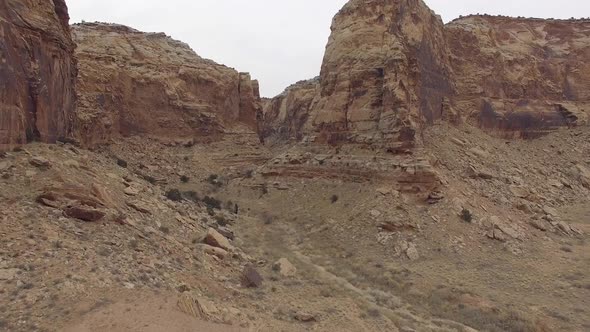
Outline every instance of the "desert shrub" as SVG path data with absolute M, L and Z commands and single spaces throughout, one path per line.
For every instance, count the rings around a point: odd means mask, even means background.
M 466 209 L 463 209 L 460 216 L 463 221 L 470 223 L 473 221 L 473 216 L 470 210 Z
M 170 189 L 165 194 L 168 199 L 172 201 L 179 202 L 183 200 L 182 193 L 177 189 Z
M 202 201 L 204 202 L 207 207 L 212 209 L 221 210 L 222 204 L 223 203 L 219 200 L 213 197 L 207 196 L 205 196 Z
M 264 212 L 261 217 L 262 217 L 262 221 L 263 221 L 265 225 L 269 225 L 273 223 L 274 221 L 274 216 L 267 212 Z
M 218 225 L 222 226 L 226 226 L 228 223 L 227 219 L 222 215 L 216 215 L 214 218 Z
M 332 195 L 330 199 L 332 204 L 336 203 L 339 199 L 339 196 L 334 194 L 335 195 Z
M 186 192 L 182 192 L 182 197 L 186 200 L 190 201 L 195 202 L 195 203 L 199 201 L 199 197 L 197 192 L 193 191 L 184 191 Z
M 190 178 L 188 176 L 184 175 L 183 174 L 180 178 L 180 181 L 184 183 L 188 183 L 190 180 Z
M 207 179 L 206 181 L 210 184 L 214 186 L 219 187 L 223 186 L 222 180 L 221 179 L 218 175 L 214 174 L 211 174 Z
M 261 187 L 261 194 L 262 192 L 261 196 L 263 196 L 269 193 L 267 184 L 265 182 Z
M 244 176 L 246 178 L 252 178 L 254 175 L 254 170 L 250 170 L 246 171 L 246 172 Z
M 128 165 L 127 161 L 124 160 L 120 158 L 116 158 L 116 161 L 117 165 L 123 168 L 127 168 L 128 166 Z

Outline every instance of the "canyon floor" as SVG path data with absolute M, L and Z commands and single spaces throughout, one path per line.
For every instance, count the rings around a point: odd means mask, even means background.
M 564 129 L 532 141 L 495 139 L 473 127 L 439 124 L 424 130 L 424 152 L 444 186 L 430 203 L 411 193 L 400 192 L 393 182 L 348 173 L 329 165 L 343 164 L 387 163 L 397 156 L 356 146 L 332 146 L 301 144 L 277 147 L 259 145 L 256 135 L 239 131 L 218 142 L 166 142 L 161 140 L 129 137 L 91 152 L 68 144 L 49 145 L 31 144 L 0 157 L 0 208 L 3 212 L 0 234 L 0 330 L 16 331 L 432 331 L 590 331 L 590 180 L 584 172 L 590 165 L 590 128 Z M 223 238 L 214 245 L 205 236 L 212 228 Z M 274 170 L 289 168 L 287 177 Z

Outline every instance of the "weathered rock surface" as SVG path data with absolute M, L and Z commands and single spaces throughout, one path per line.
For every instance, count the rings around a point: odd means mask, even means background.
M 39 141 L 51 143 L 71 135 L 73 113 L 75 106 L 75 90 L 76 65 L 73 55 L 74 45 L 70 36 L 68 11 L 64 0 L 46 1 L 18 0 L 5 0 L 0 3 L 0 150 L 6 150 L 31 141 Z
M 303 136 L 304 127 L 309 119 L 311 105 L 315 97 L 319 91 L 319 77 L 311 80 L 303 81 L 297 83 L 287 88 L 283 93 L 267 102 L 264 106 L 264 117 L 260 135 L 264 137 L 268 137 L 273 140 L 301 140 Z
M 590 107 L 590 26 L 590 20 L 550 20 L 484 16 L 470 16 L 456 20 L 445 26 L 447 40 L 452 56 L 452 65 L 458 92 L 456 106 L 463 114 L 474 119 L 481 127 L 507 137 L 534 138 L 558 127 L 587 124 Z
M 76 55 L 79 60 L 78 92 L 79 100 L 76 125 L 77 134 L 82 142 L 88 145 L 107 142 L 119 135 L 123 136 L 141 134 L 164 138 L 183 138 L 214 137 L 239 123 L 245 124 L 253 131 L 256 125 L 256 113 L 261 110 L 258 82 L 251 80 L 250 75 L 199 57 L 187 44 L 174 40 L 162 33 L 144 33 L 125 26 L 99 23 L 73 25 L 73 37 L 77 44 Z
M 557 128 L 589 124 L 590 114 L 590 64 L 590 20 L 551 20 L 480 16 L 460 18 L 446 25 L 420 0 L 383 0 L 367 1 L 350 0 L 334 19 L 319 81 L 300 82 L 265 104 L 265 135 L 279 134 L 279 138 L 286 139 L 316 135 L 319 142 L 369 143 L 400 152 L 420 145 L 419 139 L 423 126 L 441 118 L 454 122 L 465 118 L 490 132 L 504 137 L 535 138 Z
M 416 132 L 422 124 L 442 117 L 446 102 L 454 95 L 450 77 L 449 53 L 444 38 L 444 26 L 441 19 L 437 16 L 420 0 L 402 1 L 382 0 L 369 2 L 353 0 L 348 2 L 333 20 L 332 29 L 322 67 L 318 90 L 314 89 L 313 82 L 305 82 L 288 89 L 285 93 L 269 103 L 266 110 L 267 117 L 286 120 L 286 129 L 318 133 L 320 141 L 333 143 L 340 142 L 358 142 L 384 145 L 389 148 L 412 147 L 416 144 Z M 289 136 L 300 136 L 302 134 L 290 132 Z M 302 110 L 309 108 L 307 117 Z M 316 92 L 311 102 L 311 95 Z

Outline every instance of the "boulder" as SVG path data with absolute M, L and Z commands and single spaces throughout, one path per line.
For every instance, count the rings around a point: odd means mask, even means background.
M 228 239 L 219 233 L 219 232 L 212 228 L 209 228 L 205 237 L 203 241 L 204 243 L 214 247 L 217 247 L 225 250 L 229 250 L 233 249 L 233 247 Z
M 200 247 L 203 251 L 206 254 L 217 257 L 221 259 L 223 259 L 228 256 L 228 251 L 224 249 L 217 247 L 212 246 L 205 244 L 201 244 Z
M 274 271 L 278 272 L 281 276 L 286 277 L 292 277 L 296 275 L 297 271 L 296 267 L 292 265 L 290 261 L 285 258 L 281 258 L 281 259 L 274 263 L 272 267 Z
M 88 222 L 95 222 L 101 220 L 107 214 L 104 212 L 90 207 L 82 206 L 75 206 L 69 207 L 64 209 L 64 215 L 68 217 L 77 219 Z

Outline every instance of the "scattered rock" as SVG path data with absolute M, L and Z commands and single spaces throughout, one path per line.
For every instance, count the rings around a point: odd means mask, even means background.
M 221 234 L 213 228 L 209 228 L 203 242 L 211 246 L 221 248 L 225 250 L 230 250 L 233 248 L 228 239 Z
M 142 213 L 151 214 L 152 214 L 152 212 L 147 203 L 146 203 L 142 201 L 128 201 L 126 204 L 130 207 Z
M 559 214 L 557 210 L 551 207 L 547 206 L 543 206 L 543 211 L 546 215 L 554 217 L 557 217 Z
M 10 281 L 16 279 L 17 275 L 18 275 L 19 269 L 0 269 L 0 280 L 5 280 Z
M 228 251 L 225 250 L 221 248 L 212 246 L 205 244 L 201 244 L 200 246 L 204 253 L 213 256 L 223 259 L 228 256 Z
M 81 206 L 77 206 L 73 207 L 69 207 L 64 210 L 65 216 L 89 222 L 94 222 L 98 221 L 103 218 L 106 214 L 104 212 L 89 207 Z
M 139 195 L 140 191 L 140 189 L 134 186 L 130 186 L 126 188 L 125 187 L 124 193 L 127 195 L 131 196 L 135 196 Z
M 0 172 L 3 171 L 7 170 L 12 166 L 6 161 L 0 161 Z
M 380 217 L 383 214 L 380 211 L 376 210 L 371 210 L 369 213 L 371 217 L 376 218 Z
M 249 264 L 244 269 L 242 275 L 242 281 L 244 286 L 246 287 L 253 288 L 257 288 L 261 287 L 263 283 L 263 279 L 262 277 L 254 267 L 253 265 Z
M 489 153 L 478 147 L 475 147 L 468 150 L 469 155 L 470 154 L 484 159 L 489 157 L 490 156 Z
M 429 194 L 427 201 L 430 204 L 436 204 L 445 198 L 443 193 L 439 191 L 436 191 Z
M 202 319 L 207 321 L 214 320 L 216 315 L 218 315 L 219 311 L 215 305 L 211 302 L 203 299 L 199 299 L 192 296 L 190 294 L 184 293 L 180 298 L 177 304 L 179 309 L 186 314 L 197 318 Z
M 412 261 L 418 260 L 420 257 L 419 253 L 415 245 L 416 244 L 410 243 L 406 251 L 406 256 Z
M 457 138 L 452 138 L 451 141 L 452 142 L 457 145 L 461 147 L 465 147 L 466 143 L 461 140 Z
M 529 224 L 535 228 L 539 230 L 544 231 L 544 232 L 548 230 L 548 229 L 545 223 L 539 220 L 532 220 L 528 222 L 530 223 Z
M 285 258 L 282 258 L 273 264 L 273 270 L 279 273 L 281 276 L 286 277 L 291 277 L 295 276 L 297 271 L 296 267 L 291 264 L 290 261 Z
M 42 157 L 36 156 L 37 157 L 33 157 L 30 161 L 30 164 L 36 167 L 41 168 L 50 168 L 51 166 L 51 165 L 50 161 Z
M 530 196 L 530 192 L 528 188 L 520 186 L 510 186 L 510 190 L 514 196 L 518 197 L 519 198 L 526 198 Z
M 300 313 L 296 313 L 294 317 L 295 319 L 301 322 L 313 322 L 317 321 L 316 317 L 312 314 L 307 312 L 298 312 Z

